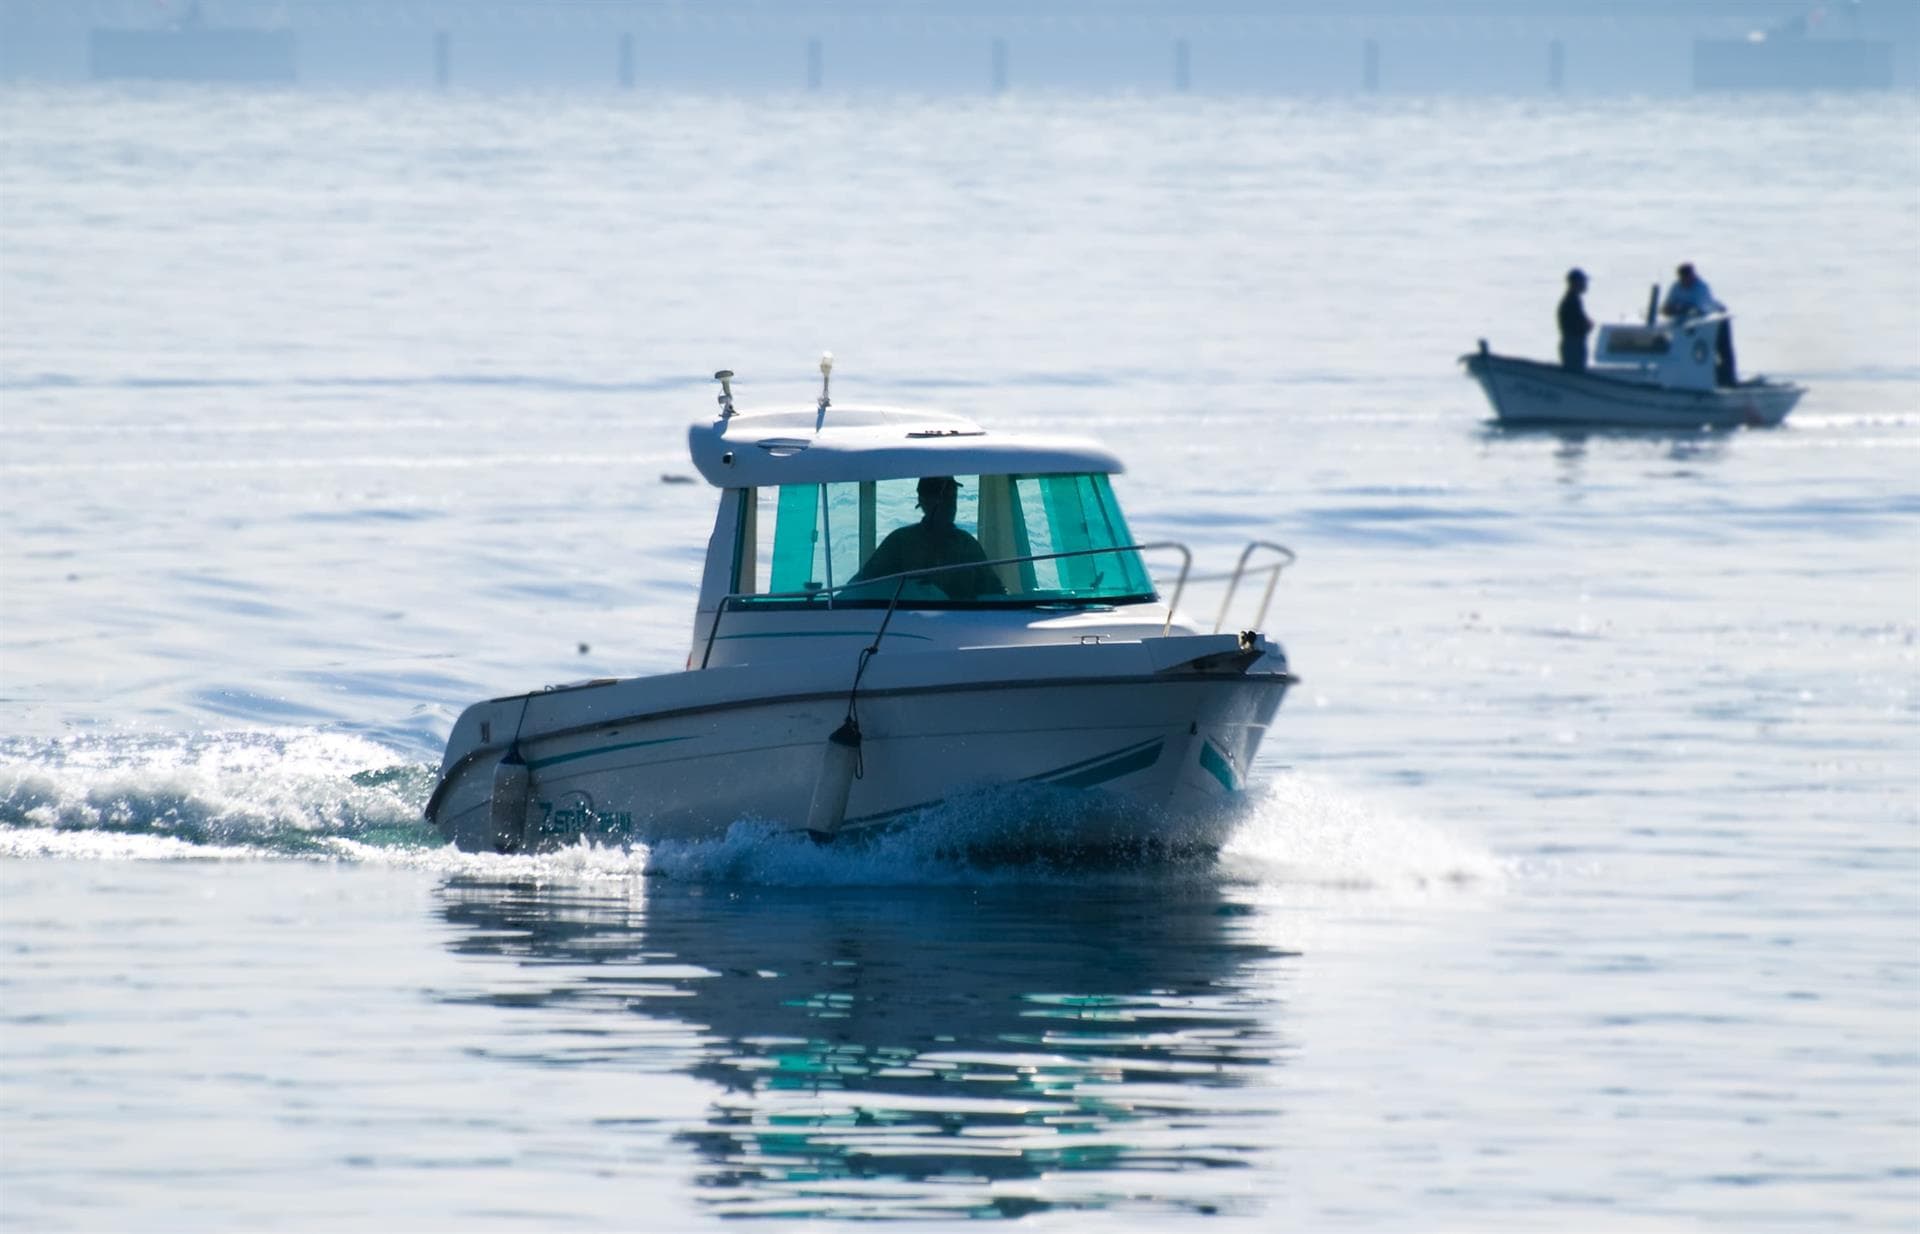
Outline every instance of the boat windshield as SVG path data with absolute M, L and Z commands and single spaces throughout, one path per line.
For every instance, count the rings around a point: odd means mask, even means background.
M 737 590 L 765 597 L 739 601 L 751 607 L 797 602 L 793 593 L 834 591 L 834 603 L 884 605 L 892 600 L 898 580 L 886 576 L 938 567 L 959 567 L 907 580 L 898 591 L 906 607 L 982 607 L 1151 601 L 1155 596 L 1152 582 L 1133 542 L 1105 474 L 1085 474 L 956 476 L 784 486 L 751 490 L 737 568 Z M 990 566 L 988 561 L 1059 553 L 1076 555 Z

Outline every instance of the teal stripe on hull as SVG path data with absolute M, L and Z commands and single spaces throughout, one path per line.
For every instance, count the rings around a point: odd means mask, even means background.
M 1162 739 L 1154 739 L 1093 761 L 1090 765 L 1082 764 L 1030 778 L 1037 781 L 1077 788 L 1090 788 L 1152 766 L 1159 759 L 1164 743 Z
M 536 770 L 563 763 L 619 751 L 674 743 L 692 739 L 682 736 L 612 744 L 527 762 L 529 770 Z
M 872 639 L 875 631 L 867 630 L 823 630 L 819 631 L 763 632 L 745 632 L 720 635 L 717 641 L 752 640 L 794 638 L 817 638 L 834 637 Z M 908 633 L 898 633 L 890 630 L 887 637 L 898 640 L 932 641 L 930 636 Z
M 1199 756 L 1200 765 L 1217 779 L 1229 793 L 1238 792 L 1239 788 L 1232 766 L 1210 739 L 1202 743 Z
M 1021 783 L 1050 784 L 1074 788 L 1092 788 L 1154 765 L 1163 751 L 1164 739 L 1154 738 L 1144 742 L 1073 763 L 1025 778 Z M 909 806 L 847 820 L 845 825 L 868 825 L 936 806 L 944 799 L 933 799 Z

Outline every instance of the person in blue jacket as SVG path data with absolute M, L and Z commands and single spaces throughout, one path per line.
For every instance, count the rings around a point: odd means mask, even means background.
M 1676 268 L 1676 281 L 1669 289 L 1661 310 L 1664 315 L 1677 321 L 1711 312 L 1725 311 L 1725 307 L 1713 297 L 1710 286 L 1698 275 L 1692 263 L 1683 263 Z
M 1676 322 L 1713 312 L 1726 313 L 1726 307 L 1715 299 L 1708 284 L 1699 276 L 1692 263 L 1682 263 L 1676 269 L 1676 281 L 1669 290 L 1661 308 L 1662 314 Z M 1729 387 L 1738 384 L 1730 322 L 1722 319 L 1718 327 L 1716 341 L 1716 385 Z

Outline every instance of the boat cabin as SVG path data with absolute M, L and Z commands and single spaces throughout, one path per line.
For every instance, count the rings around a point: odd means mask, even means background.
M 816 624 L 795 614 L 852 609 L 1014 616 L 1156 604 L 1159 598 L 1111 487 L 1110 476 L 1124 470 L 1118 458 L 1090 441 L 1061 436 L 991 432 L 960 416 L 919 410 L 834 406 L 829 410 L 742 412 L 689 428 L 691 459 L 704 478 L 722 490 L 699 598 L 693 663 L 699 664 L 724 602 L 727 626 L 766 627 L 750 616 L 783 614 L 797 636 Z
M 1716 345 L 1721 325 L 1729 319 L 1725 313 L 1712 313 L 1672 322 L 1653 324 L 1603 324 L 1599 328 L 1591 370 L 1598 374 L 1674 389 L 1714 390 L 1716 383 Z

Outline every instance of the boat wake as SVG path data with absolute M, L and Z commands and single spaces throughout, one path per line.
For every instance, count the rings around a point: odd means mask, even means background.
M 1287 889 L 1296 894 L 1426 897 L 1499 890 L 1519 872 L 1514 864 L 1470 840 L 1419 818 L 1399 813 L 1319 777 L 1289 771 L 1260 786 L 1219 860 L 1221 878 Z
M 433 783 L 433 768 L 405 760 L 366 737 L 339 732 L 282 729 L 190 734 L 101 733 L 50 739 L 0 739 L 0 856 L 57 855 L 110 858 L 187 857 L 337 856 L 342 841 L 380 849 L 439 847 L 441 840 L 420 817 L 419 804 Z
M 685 882 L 742 882 L 769 885 L 981 884 L 1008 881 L 1152 878 L 1213 875 L 1220 819 L 1214 816 L 1179 819 L 1156 818 L 1152 841 L 1104 842 L 1096 839 L 1116 817 L 1139 812 L 1141 807 L 1113 796 L 1035 784 L 986 788 L 905 815 L 885 827 L 821 842 L 776 822 L 736 821 L 722 838 L 661 842 L 651 846 L 647 873 Z
M 1234 809 L 1228 841 L 1216 852 L 1208 841 L 1220 832 L 1220 819 L 1194 819 L 1186 830 L 1163 823 L 1154 847 L 1061 844 L 1057 837 L 1084 833 L 1117 803 L 1040 784 L 988 790 L 926 808 L 883 830 L 822 843 L 775 820 L 739 819 L 717 838 L 628 846 L 581 843 L 537 855 L 466 854 L 445 843 L 421 815 L 435 772 L 365 736 L 329 731 L 279 729 L 183 735 L 114 733 L 0 741 L 0 857 L 93 860 L 320 860 L 399 866 L 494 879 L 587 880 L 649 876 L 678 883 L 781 886 L 987 885 L 1032 882 L 1224 882 L 1336 894 L 1437 894 L 1500 886 L 1509 873 L 1499 859 L 1430 825 L 1393 815 L 1328 782 L 1289 772 L 1255 784 Z

